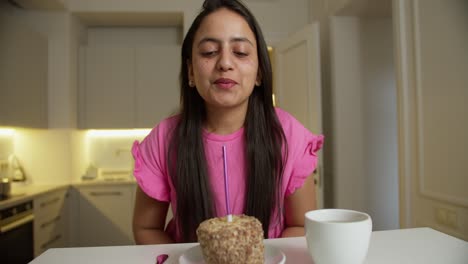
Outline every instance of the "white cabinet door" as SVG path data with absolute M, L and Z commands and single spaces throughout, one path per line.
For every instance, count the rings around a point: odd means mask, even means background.
M 34 31 L 15 21 L 10 21 L 5 17 L 1 17 L 0 22 L 0 112 L 0 126 L 10 126 L 33 127 L 43 128 L 48 126 L 47 94 L 48 92 L 48 45 L 46 37 Z
M 275 49 L 275 88 L 279 107 L 289 112 L 314 134 L 322 134 L 321 90 L 320 65 L 319 33 L 318 24 L 311 24 L 292 35 L 287 39 L 279 43 Z M 317 208 L 323 208 L 323 186 L 321 178 L 323 172 L 322 159 L 320 156 L 319 164 L 314 176 L 316 182 Z
M 136 127 L 145 128 L 150 128 L 161 121 L 164 118 L 176 112 L 179 105 L 179 94 L 180 50 L 180 46 L 142 46 L 136 48 L 135 88 L 136 104 Z
M 129 245 L 134 244 L 132 228 L 132 220 L 134 203 L 133 198 L 135 185 L 113 185 L 111 186 L 84 186 L 77 188 L 80 194 L 79 203 L 79 219 L 78 223 L 79 227 L 78 235 L 78 246 L 100 246 L 123 245 Z
M 134 48 L 125 46 L 87 46 L 81 48 L 80 58 L 84 60 L 80 78 L 82 82 L 80 86 L 80 127 L 85 128 L 129 128 L 134 127 L 135 114 L 134 79 Z
M 80 128 L 151 128 L 165 117 L 175 113 L 179 104 L 179 88 L 180 46 L 140 46 L 136 47 L 122 46 L 87 46 L 81 48 L 80 81 Z

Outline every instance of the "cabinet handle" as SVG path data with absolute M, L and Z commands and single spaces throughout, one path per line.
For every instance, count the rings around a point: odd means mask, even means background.
M 49 221 L 45 222 L 40 225 L 40 229 L 41 227 L 42 229 L 54 223 L 59 221 L 61 218 L 60 214 L 59 216 L 56 217 Z
M 62 235 L 60 234 L 58 234 L 53 237 L 53 238 L 46 242 L 41 245 L 41 249 L 43 250 L 47 248 L 53 243 L 59 240 L 60 238 L 61 240 Z
M 56 203 L 60 201 L 60 198 L 58 197 L 56 197 L 54 198 L 44 202 L 40 203 L 40 207 L 43 208 L 49 205 Z
M 90 192 L 90 195 L 93 196 L 121 196 L 122 194 L 122 192 L 118 191 L 105 191 L 101 192 Z

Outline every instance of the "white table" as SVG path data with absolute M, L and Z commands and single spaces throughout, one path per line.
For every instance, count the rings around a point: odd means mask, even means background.
M 372 232 L 371 242 L 366 262 L 367 264 L 468 264 L 468 242 L 453 237 L 429 228 L 416 228 L 387 231 Z M 30 263 L 35 264 L 84 264 L 98 264 L 126 264 L 131 263 L 154 264 L 157 255 L 164 253 L 169 254 L 169 259 L 164 263 L 178 263 L 179 256 L 186 250 L 196 245 L 196 243 L 181 244 L 152 245 L 144 246 L 122 246 L 54 249 L 49 249 Z M 286 263 L 313 263 L 307 252 L 306 240 L 303 236 L 295 238 L 268 239 L 264 242 L 279 248 L 286 254 Z

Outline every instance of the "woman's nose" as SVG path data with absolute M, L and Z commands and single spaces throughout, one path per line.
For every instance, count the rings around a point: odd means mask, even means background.
M 233 65 L 232 58 L 230 52 L 226 51 L 224 51 L 220 53 L 219 59 L 217 64 L 218 70 L 223 71 L 228 71 L 233 69 Z

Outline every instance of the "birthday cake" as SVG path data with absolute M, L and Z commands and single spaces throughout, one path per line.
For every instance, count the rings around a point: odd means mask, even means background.
M 257 263 L 264 263 L 263 229 L 259 220 L 254 217 L 243 215 L 234 215 L 231 223 L 227 221 L 227 217 L 213 218 L 206 220 L 200 224 L 196 231 L 199 243 L 206 263 L 211 264 L 231 264 L 246 263 L 250 264 Z

